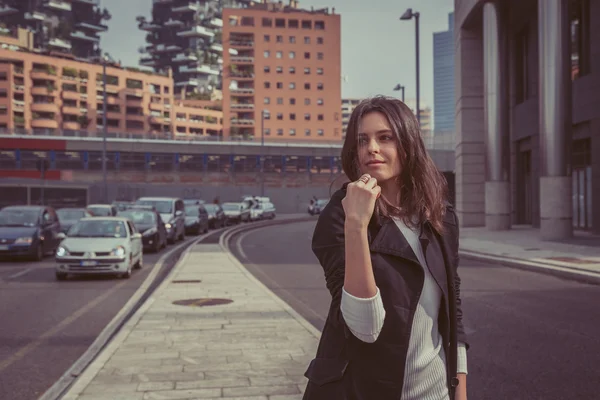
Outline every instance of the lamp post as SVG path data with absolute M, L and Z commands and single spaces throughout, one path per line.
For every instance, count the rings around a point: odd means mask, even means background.
M 107 174 L 106 154 L 107 140 L 107 94 L 106 90 L 107 80 L 106 67 L 108 57 L 106 53 L 102 58 L 103 72 L 103 114 L 102 118 L 103 124 L 103 142 L 102 161 L 103 181 L 104 189 L 103 198 L 105 203 L 108 203 L 108 197 Z
M 264 197 L 264 142 L 264 122 L 265 112 L 264 108 L 261 112 L 261 144 L 260 159 L 261 191 L 261 197 Z
M 411 20 L 413 17 L 415 20 L 415 31 L 416 53 L 416 114 L 419 124 L 421 123 L 420 116 L 420 69 L 419 28 L 419 22 L 420 12 L 413 12 L 412 8 L 408 8 L 400 18 L 400 20 Z
M 396 91 L 401 91 L 401 98 L 402 102 L 405 102 L 405 86 L 403 86 L 399 84 L 397 84 L 394 88 L 393 90 Z

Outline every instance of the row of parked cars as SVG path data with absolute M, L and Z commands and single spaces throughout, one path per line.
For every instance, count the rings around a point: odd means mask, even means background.
M 143 251 L 158 252 L 168 245 L 184 239 L 187 234 L 199 234 L 233 224 L 267 218 L 275 218 L 275 208 L 268 198 L 246 197 L 239 203 L 207 204 L 200 199 L 186 200 L 164 197 L 144 197 L 132 202 L 115 202 L 111 204 L 94 204 L 84 208 L 64 208 L 56 210 L 48 206 L 11 206 L 0 209 L 0 259 L 9 256 L 22 256 L 38 260 L 51 253 L 56 257 L 56 278 L 63 281 L 70 274 L 102 273 L 119 275 L 125 278 L 131 277 L 132 269 L 143 267 Z

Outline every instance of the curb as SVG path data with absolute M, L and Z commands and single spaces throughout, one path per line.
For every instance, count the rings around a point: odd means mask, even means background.
M 600 273 L 596 273 L 574 268 L 560 266 L 552 264 L 526 260 L 503 256 L 498 256 L 467 250 L 459 250 L 460 257 L 478 261 L 486 262 L 534 272 L 541 273 L 588 284 L 600 285 Z
M 117 348 L 114 343 L 121 343 L 153 301 L 152 297 L 145 298 L 156 278 L 163 268 L 166 260 L 180 249 L 187 246 L 167 276 L 151 293 L 158 291 L 166 281 L 170 281 L 170 277 L 179 264 L 186 258 L 190 249 L 207 235 L 206 234 L 187 242 L 181 243 L 161 256 L 150 273 L 125 305 L 109 323 L 85 352 L 38 400 L 72 399 L 76 398 L 98 372 L 100 368 L 93 365 L 101 360 L 103 365 Z M 78 393 L 71 394 L 78 386 L 84 385 Z
M 270 290 L 266 285 L 259 280 L 251 273 L 245 267 L 232 252 L 229 247 L 229 241 L 236 235 L 257 229 L 289 223 L 307 222 L 314 220 L 314 217 L 305 217 L 293 219 L 274 221 L 269 221 L 259 226 L 255 225 L 233 229 L 227 232 L 222 236 L 219 244 L 227 254 L 230 259 L 247 278 L 258 286 L 266 293 L 305 329 L 319 341 L 322 333 L 307 320 L 297 312 L 287 303 Z

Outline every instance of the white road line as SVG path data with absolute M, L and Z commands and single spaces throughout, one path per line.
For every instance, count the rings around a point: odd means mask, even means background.
M 14 279 L 24 275 L 35 269 L 36 268 L 32 267 L 24 270 L 12 275 L 8 276 L 7 280 L 8 279 Z

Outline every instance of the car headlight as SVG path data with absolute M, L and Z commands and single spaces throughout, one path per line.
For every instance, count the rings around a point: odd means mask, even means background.
M 124 247 L 123 246 L 119 246 L 117 247 L 111 251 L 111 255 L 114 256 L 121 258 L 122 258 L 125 256 L 126 252 Z
M 171 229 L 172 227 L 173 226 L 169 223 L 168 223 L 166 224 L 165 225 L 166 229 Z
M 15 240 L 15 244 L 31 244 L 33 240 L 33 238 L 31 237 L 20 237 Z
M 150 236 L 156 233 L 158 228 L 154 227 L 147 230 L 143 233 L 143 236 Z
M 57 257 L 61 257 L 68 256 L 69 254 L 68 250 L 65 247 L 59 246 L 56 251 L 56 255 Z

